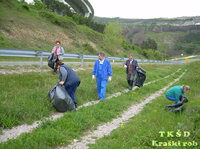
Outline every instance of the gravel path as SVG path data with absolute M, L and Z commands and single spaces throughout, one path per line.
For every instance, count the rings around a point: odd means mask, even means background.
M 5 129 L 2 131 L 2 135 L 0 135 L 0 142 L 5 142 L 9 139 L 14 139 L 16 138 L 23 133 L 28 133 L 32 131 L 32 130 L 36 128 L 43 123 L 41 122 L 43 121 L 38 120 L 40 121 L 36 121 L 31 125 L 24 124 L 19 126 L 16 126 L 10 129 Z M 93 105 L 99 103 L 99 101 L 95 100 L 97 101 L 92 101 L 84 104 L 78 107 L 77 110 L 81 109 L 81 108 Z M 64 117 L 64 113 L 57 113 L 48 118 L 45 119 L 49 120 L 54 120 L 62 117 L 63 115 Z M 114 97 L 120 96 L 120 95 L 129 91 L 128 89 L 123 90 L 125 91 L 115 93 L 105 99 L 110 99 Z M 166 76 L 163 78 L 152 81 L 144 84 L 144 86 L 158 81 L 162 79 L 167 78 L 172 75 L 173 75 L 177 72 L 181 70 L 182 69 L 178 69 L 177 71 L 171 74 Z M 134 90 L 138 87 L 135 87 L 131 90 Z
M 59 147 L 56 149 L 88 149 L 88 144 L 95 144 L 95 141 L 105 136 L 108 136 L 113 130 L 118 128 L 121 125 L 125 123 L 131 118 L 138 114 L 144 107 L 145 105 L 158 97 L 164 93 L 164 91 L 176 82 L 183 76 L 185 72 L 169 84 L 160 90 L 151 95 L 144 101 L 138 104 L 134 104 L 126 111 L 122 113 L 122 115 L 115 119 L 114 119 L 110 122 L 104 124 L 97 127 L 97 130 L 93 131 L 86 132 L 87 135 L 86 135 L 82 137 L 80 142 L 77 140 L 72 144 L 66 147 Z
M 49 68 L 50 69 L 46 69 L 34 68 L 27 68 L 21 67 L 17 67 L 13 70 L 14 69 L 4 69 L 6 68 L 0 69 L 0 74 L 21 74 L 27 72 L 49 72 L 53 71 L 53 70 Z M 72 69 L 77 72 L 78 71 L 90 69 L 93 69 L 91 68 L 75 68 L 77 69 Z

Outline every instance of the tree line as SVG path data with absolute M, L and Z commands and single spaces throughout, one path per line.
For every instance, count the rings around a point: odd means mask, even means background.
M 56 0 L 41 0 L 41 2 L 37 1 L 39 0 L 34 0 L 35 6 L 40 9 L 46 8 L 53 12 L 58 13 L 59 15 L 71 17 L 76 23 L 81 25 L 85 25 L 91 28 L 96 31 L 103 33 L 104 29 L 106 25 L 105 24 L 101 24 L 93 21 L 91 16 L 89 17 L 88 18 L 77 14 L 77 13 L 71 11 L 69 6 L 63 3 Z

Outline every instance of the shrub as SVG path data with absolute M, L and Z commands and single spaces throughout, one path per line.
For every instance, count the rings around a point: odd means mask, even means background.
M 96 54 L 97 53 L 93 47 L 88 43 L 84 43 L 82 46 L 84 51 L 87 51 L 92 54 Z
M 34 4 L 35 8 L 40 9 L 44 9 L 45 7 L 43 3 L 38 1 L 39 0 L 34 0 Z
M 60 16 L 54 13 L 49 11 L 44 10 L 40 12 L 40 14 L 41 16 L 46 18 L 53 24 L 55 24 L 65 28 L 72 28 L 76 25 L 75 24 L 69 17 L 64 16 Z
M 0 41 L 3 41 L 4 39 L 4 37 L 0 35 Z
M 28 11 L 29 11 L 29 6 L 25 3 L 23 3 L 22 8 Z

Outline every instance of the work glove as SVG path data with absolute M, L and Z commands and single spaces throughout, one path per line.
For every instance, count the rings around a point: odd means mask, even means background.
M 92 75 L 92 80 L 96 79 L 95 78 L 95 75 Z
M 113 77 L 109 76 L 108 80 L 109 82 L 113 79 L 111 78 Z
M 125 68 L 127 68 L 127 65 L 124 65 Z

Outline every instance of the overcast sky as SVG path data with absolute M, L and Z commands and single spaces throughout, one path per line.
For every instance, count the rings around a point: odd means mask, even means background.
M 150 18 L 161 18 L 159 17 L 166 18 L 171 18 L 185 16 L 200 16 L 200 0 L 88 0 L 91 4 L 93 7 L 95 12 L 95 16 L 106 17 L 110 17 L 131 18 L 145 18 L 143 19 Z M 28 1 L 33 1 L 31 0 L 25 0 Z

